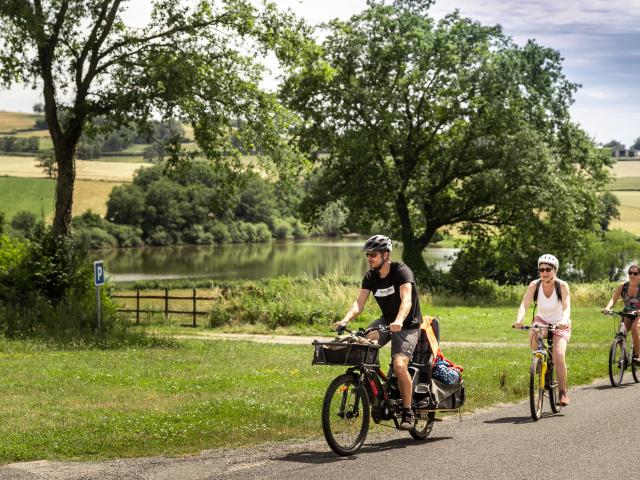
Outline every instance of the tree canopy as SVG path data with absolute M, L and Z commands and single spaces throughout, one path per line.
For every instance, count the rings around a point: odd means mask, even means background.
M 229 141 L 231 126 L 240 121 L 245 126 L 240 133 L 244 144 L 259 144 L 263 152 L 276 162 L 285 163 L 291 153 L 284 145 L 281 134 L 290 118 L 273 96 L 257 87 L 264 69 L 253 61 L 256 56 L 272 51 L 281 62 L 290 62 L 303 51 L 305 26 L 288 13 L 282 13 L 269 3 L 257 9 L 251 0 L 200 0 L 193 2 L 178 0 L 153 0 L 151 16 L 147 26 L 132 29 L 125 21 L 127 1 L 121 0 L 4 0 L 0 4 L 0 86 L 8 87 L 15 82 L 42 90 L 46 120 L 53 143 L 58 175 L 57 179 L 54 230 L 61 235 L 69 235 L 75 175 L 74 157 L 80 137 L 96 118 L 107 118 L 113 126 L 148 121 L 154 117 L 175 118 L 191 124 L 202 154 L 213 161 L 224 162 L 237 157 Z M 177 139 L 170 153 L 175 158 L 181 157 L 180 145 Z
M 280 93 L 288 106 L 300 113 L 305 121 L 297 132 L 300 145 L 311 153 L 316 166 L 306 207 L 309 217 L 315 219 L 325 205 L 340 199 L 349 210 L 350 223 L 365 231 L 374 227 L 402 239 L 404 261 L 431 280 L 421 253 L 439 231 L 455 226 L 472 239 L 503 234 L 518 236 L 519 227 L 527 224 L 527 234 L 551 235 L 546 243 L 551 246 L 559 235 L 569 235 L 564 242 L 597 225 L 600 208 L 597 191 L 607 180 L 607 155 L 598 151 L 590 138 L 570 120 L 569 109 L 576 86 L 563 75 L 560 53 L 531 41 L 519 47 L 496 26 L 484 26 L 454 12 L 437 22 L 428 16 L 427 3 L 407 0 L 386 4 L 370 0 L 367 9 L 347 21 L 330 21 L 321 50 L 301 67 L 292 69 Z

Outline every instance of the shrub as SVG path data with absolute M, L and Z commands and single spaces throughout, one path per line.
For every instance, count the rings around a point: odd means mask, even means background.
M 74 230 L 74 237 L 83 247 L 88 249 L 109 248 L 118 246 L 118 242 L 115 237 L 99 227 L 82 227 Z
M 285 240 L 291 238 L 292 234 L 291 235 L 292 230 L 291 225 L 284 220 L 280 219 L 275 221 L 275 225 L 274 234 L 277 239 L 281 240 Z
M 215 243 L 219 244 L 228 243 L 232 241 L 232 237 L 229 228 L 223 223 L 218 221 L 214 221 L 209 223 L 206 228 L 212 236 Z
M 272 238 L 271 232 L 268 226 L 264 223 L 260 223 L 255 225 L 256 233 L 254 242 L 264 242 L 262 243 L 270 242 Z
M 27 211 L 19 211 L 13 216 L 11 223 L 11 227 L 27 238 L 33 237 L 43 225 L 43 223 L 34 213 Z
M 47 229 L 35 240 L 10 240 L 5 237 L 0 237 L 0 326 L 0 332 L 8 336 L 54 335 L 66 336 L 93 330 L 95 322 L 95 292 L 92 280 L 92 271 L 91 264 L 85 260 L 85 251 L 76 243 L 68 239 L 56 236 L 51 229 Z M 103 315 L 105 332 L 113 327 L 115 320 L 115 311 L 105 296 Z
M 161 246 L 165 246 L 173 244 L 174 240 L 170 234 L 161 226 L 157 226 L 153 231 L 148 239 L 148 243 L 152 245 Z
M 184 241 L 188 243 L 195 244 L 210 244 L 214 242 L 213 235 L 205 230 L 205 229 L 202 225 L 196 224 L 198 225 L 193 225 L 184 232 Z
M 138 227 L 127 225 L 114 224 L 107 222 L 107 232 L 115 238 L 119 247 L 135 247 L 145 245 L 141 238 L 142 230 Z

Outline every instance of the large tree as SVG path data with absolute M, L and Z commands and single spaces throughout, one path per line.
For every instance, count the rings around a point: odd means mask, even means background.
M 229 141 L 232 126 L 242 121 L 244 139 L 245 144 L 259 144 L 262 151 L 283 162 L 288 151 L 281 148 L 280 134 L 288 118 L 273 96 L 258 89 L 263 70 L 254 62 L 253 58 L 274 50 L 279 61 L 290 61 L 301 51 L 301 33 L 305 28 L 289 14 L 281 13 L 268 3 L 258 10 L 250 0 L 200 0 L 193 2 L 178 0 L 153 0 L 151 18 L 146 26 L 134 28 L 126 25 L 126 0 L 1 0 L 0 9 L 0 86 L 8 87 L 15 82 L 42 90 L 46 119 L 52 140 L 58 174 L 55 201 L 54 231 L 61 236 L 69 235 L 75 175 L 74 154 L 83 131 L 91 129 L 94 118 L 105 118 L 115 125 L 128 125 L 134 121 L 148 121 L 159 114 L 163 119 L 178 118 L 192 125 L 196 141 L 202 148 L 203 154 L 217 162 L 235 157 Z M 179 157 L 179 138 L 169 152 Z
M 331 21 L 321 50 L 303 66 L 291 71 L 280 93 L 288 105 L 301 113 L 306 121 L 297 133 L 301 145 L 313 154 L 316 166 L 307 203 L 310 216 L 318 215 L 326 204 L 341 199 L 349 209 L 351 224 L 363 229 L 382 227 L 403 240 L 403 261 L 429 276 L 422 253 L 438 231 L 457 224 L 473 235 L 481 226 L 494 235 L 526 218 L 549 219 L 552 211 L 574 212 L 570 219 L 574 227 L 586 230 L 597 221 L 591 210 L 597 209 L 596 189 L 606 180 L 606 155 L 599 154 L 590 139 L 570 121 L 569 109 L 576 86 L 564 77 L 559 53 L 530 41 L 520 48 L 496 26 L 487 27 L 454 13 L 437 22 L 428 16 L 428 0 L 397 0 L 392 3 L 370 0 L 367 9 L 347 21 Z

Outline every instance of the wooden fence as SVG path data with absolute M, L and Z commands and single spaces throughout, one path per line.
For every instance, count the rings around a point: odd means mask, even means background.
M 197 296 L 195 287 L 191 296 L 171 296 L 168 289 L 164 289 L 164 294 L 160 295 L 140 294 L 140 290 L 136 289 L 136 294 L 125 294 L 109 292 L 111 298 L 118 299 L 136 299 L 136 304 L 135 308 L 117 308 L 117 312 L 127 312 L 136 314 L 136 324 L 140 324 L 140 313 L 164 313 L 165 321 L 169 314 L 175 314 L 188 315 L 192 316 L 192 324 L 183 324 L 183 326 L 197 327 L 196 315 L 205 315 L 210 312 L 197 310 L 197 301 L 206 300 L 215 300 L 216 297 Z M 140 309 L 140 300 L 145 300 L 148 299 L 164 300 L 164 309 Z M 191 308 L 188 310 L 176 310 L 170 308 L 170 301 L 189 301 Z

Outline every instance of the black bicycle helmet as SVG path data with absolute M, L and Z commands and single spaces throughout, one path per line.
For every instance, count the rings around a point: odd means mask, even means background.
M 386 236 L 382 235 L 374 235 L 367 240 L 364 245 L 363 250 L 366 252 L 392 252 L 392 243 L 390 238 Z

